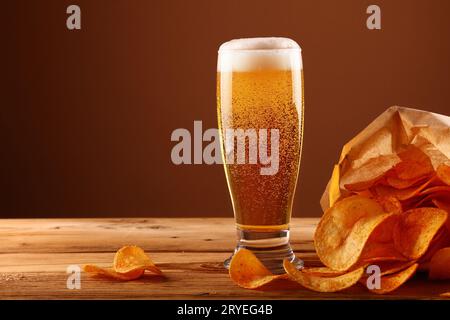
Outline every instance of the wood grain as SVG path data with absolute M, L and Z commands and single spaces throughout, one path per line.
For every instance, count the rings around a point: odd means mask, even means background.
M 364 287 L 359 285 L 344 292 L 329 294 L 322 294 L 309 291 L 300 287 L 294 283 L 283 280 L 261 290 L 247 290 L 237 287 L 230 279 L 221 262 L 229 256 L 235 245 L 235 233 L 232 219 L 221 218 L 207 219 L 175 219 L 154 218 L 150 219 L 84 219 L 0 220 L 0 299 L 186 299 L 356 299 L 440 299 L 439 294 L 450 290 L 450 282 L 430 282 L 420 275 L 391 295 L 380 296 L 369 293 Z M 119 282 L 82 273 L 81 290 L 69 290 L 66 286 L 67 277 L 66 270 L 69 265 L 81 265 L 91 263 L 107 266 L 111 265 L 114 253 L 118 248 L 126 244 L 136 244 L 142 246 L 164 273 L 166 277 L 148 276 L 132 282 Z M 292 223 L 292 242 L 297 255 L 303 259 L 307 265 L 321 265 L 313 251 L 312 236 L 318 219 L 294 219 Z
M 235 245 L 235 230 L 233 220 L 228 218 L 173 218 L 167 219 L 161 218 L 139 219 L 32 219 L 18 220 L 8 219 L 0 221 L 0 253 L 29 252 L 113 252 L 125 244 L 136 244 L 151 252 L 163 251 L 168 252 L 191 251 L 200 252 L 231 252 Z M 300 247 L 304 250 L 314 251 L 311 241 L 317 219 L 310 219 L 294 220 L 291 231 L 292 237 L 292 245 Z

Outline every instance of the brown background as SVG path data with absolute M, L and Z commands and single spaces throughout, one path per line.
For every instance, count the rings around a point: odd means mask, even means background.
M 297 40 L 303 49 L 306 101 L 304 153 L 295 203 L 294 216 L 317 216 L 321 214 L 319 199 L 343 144 L 386 108 L 395 104 L 449 114 L 450 106 L 450 19 L 450 1 L 375 1 L 382 8 L 382 31 L 369 31 L 365 26 L 367 6 L 373 1 L 264 1 L 260 0 L 218 1 L 199 0 L 181 1 L 48 1 L 19 1 L 1 6 L 6 27 L 2 27 L 2 91 L 1 100 L 0 217 L 189 216 L 233 216 L 222 166 L 217 165 L 175 166 L 170 162 L 170 133 L 177 128 L 192 128 L 194 120 L 203 120 L 204 128 L 216 127 L 215 87 L 216 55 L 219 44 L 233 38 L 256 36 L 286 36 Z M 66 30 L 66 6 L 77 3 L 82 8 L 82 31 Z

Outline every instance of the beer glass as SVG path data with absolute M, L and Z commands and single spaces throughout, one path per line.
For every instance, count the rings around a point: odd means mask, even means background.
M 251 250 L 273 273 L 284 273 L 282 263 L 286 258 L 300 268 L 303 262 L 296 258 L 289 243 L 289 225 L 300 163 L 303 131 L 303 83 L 301 49 L 295 41 L 285 38 L 250 38 L 229 41 L 221 45 L 218 55 L 217 92 L 217 110 L 223 162 L 237 227 L 238 242 L 235 251 L 244 248 Z M 228 267 L 231 257 L 223 263 Z

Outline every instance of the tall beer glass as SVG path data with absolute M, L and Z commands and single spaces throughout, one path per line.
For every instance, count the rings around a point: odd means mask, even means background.
M 303 129 L 303 84 L 301 50 L 295 41 L 285 38 L 250 38 L 234 40 L 225 43 L 219 48 L 218 61 L 217 90 L 218 117 L 223 161 L 237 228 L 238 240 L 236 251 L 242 248 L 250 249 L 274 273 L 283 273 L 282 261 L 286 258 L 301 268 L 302 262 L 296 258 L 289 244 L 289 225 L 300 163 Z M 231 258 L 225 261 L 225 267 L 230 263 Z

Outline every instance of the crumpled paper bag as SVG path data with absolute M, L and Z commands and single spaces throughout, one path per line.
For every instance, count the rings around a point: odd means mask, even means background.
M 430 159 L 435 170 L 442 163 L 450 165 L 450 117 L 430 112 L 396 106 L 389 108 L 344 146 L 339 159 L 339 163 L 334 166 L 331 178 L 321 199 L 320 203 L 324 211 L 331 206 L 341 197 L 349 194 L 349 191 L 345 189 L 345 185 L 371 180 L 383 174 L 401 161 L 397 154 L 404 146 L 413 145 L 422 150 Z

